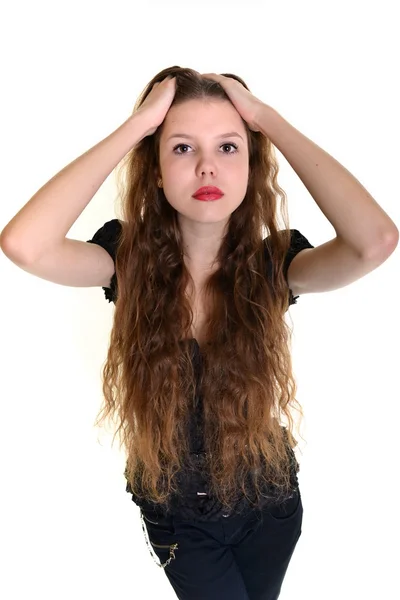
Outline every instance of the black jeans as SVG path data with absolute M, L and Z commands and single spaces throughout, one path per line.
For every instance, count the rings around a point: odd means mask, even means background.
M 232 515 L 215 522 L 183 521 L 174 516 L 160 517 L 141 511 L 153 552 L 163 565 L 170 559 L 163 569 L 179 600 L 274 600 L 278 599 L 286 572 L 293 553 L 302 531 L 303 508 L 300 489 L 294 496 L 277 507 L 256 511 L 245 517 Z

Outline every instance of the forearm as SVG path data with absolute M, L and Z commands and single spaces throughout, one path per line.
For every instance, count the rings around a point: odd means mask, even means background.
M 5 227 L 1 234 L 0 244 L 5 253 L 10 252 L 24 260 L 33 260 L 55 246 L 63 239 L 105 180 L 125 155 L 146 135 L 147 125 L 143 122 L 142 117 L 132 116 L 107 137 L 66 166 L 44 185 L 35 194 L 22 208 Z
M 276 111 L 265 104 L 258 115 L 258 124 L 260 129 L 280 151 L 295 171 L 323 213 L 333 226 L 337 235 L 364 257 L 385 249 L 398 239 L 398 231 L 396 225 L 357 179 L 335 159 L 290 124 Z

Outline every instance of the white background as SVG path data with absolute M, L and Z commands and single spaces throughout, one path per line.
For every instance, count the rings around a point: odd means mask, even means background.
M 140 92 L 157 72 L 174 64 L 202 72 L 232 72 L 241 76 L 256 95 L 350 170 L 399 227 L 399 46 L 397 2 L 306 1 L 298 2 L 129 2 L 24 2 L 10 3 L 1 9 L 1 176 L 0 231 L 48 179 L 114 130 L 128 117 Z M 56 285 L 23 272 L 0 252 L 1 286 L 1 423 L 0 596 L 6 600 L 37 598 L 43 600 L 149 598 L 176 598 L 162 570 L 155 565 L 145 543 L 137 507 L 125 491 L 124 454 L 108 433 L 92 426 L 102 400 L 100 379 L 112 322 L 113 305 L 106 302 L 101 288 L 75 288 Z M 299 478 L 304 504 L 303 531 L 282 587 L 281 600 L 355 600 L 394 600 L 400 597 L 398 540 L 400 535 L 398 481 L 399 381 L 399 249 L 380 267 L 352 285 L 329 293 L 304 295 L 289 311 L 294 326 L 293 357 L 299 400 L 306 414 Z M 280 183 L 288 196 L 291 226 L 301 231 L 315 247 L 335 237 L 334 229 L 279 151 Z M 117 216 L 115 177 L 112 173 L 68 233 L 68 237 L 86 241 L 106 221 Z

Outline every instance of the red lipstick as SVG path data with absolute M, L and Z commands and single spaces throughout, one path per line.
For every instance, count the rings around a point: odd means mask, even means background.
M 205 201 L 217 200 L 224 195 L 222 191 L 218 188 L 214 186 L 203 186 L 196 191 L 193 195 L 194 198 L 198 200 Z

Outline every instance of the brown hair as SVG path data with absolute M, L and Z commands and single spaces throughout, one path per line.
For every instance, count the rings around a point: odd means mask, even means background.
M 302 417 L 302 410 L 295 397 L 297 387 L 293 376 L 290 350 L 291 330 L 285 322 L 285 313 L 289 304 L 289 291 L 283 270 L 283 261 L 290 244 L 286 195 L 277 183 L 278 167 L 272 142 L 265 135 L 251 130 L 243 120 L 247 133 L 249 152 L 249 181 L 245 198 L 231 216 L 217 256 L 218 269 L 208 279 L 204 292 L 213 300 L 206 325 L 208 343 L 202 351 L 203 365 L 200 382 L 204 411 L 204 444 L 211 487 L 214 496 L 229 510 L 238 492 L 247 495 L 246 481 L 249 473 L 253 474 L 257 499 L 263 482 L 287 494 L 290 486 L 287 434 L 291 448 L 295 446 L 291 408 L 297 406 Z M 172 492 L 177 492 L 175 475 L 186 465 L 190 453 L 188 431 L 190 412 L 195 410 L 195 379 L 189 345 L 182 341 L 190 338 L 192 313 L 185 291 L 192 278 L 183 261 L 183 243 L 176 213 L 157 184 L 159 145 L 162 124 L 153 135 L 145 137 L 126 156 L 120 168 L 119 180 L 122 215 L 122 229 L 116 256 L 116 276 L 118 292 L 107 358 L 103 370 L 104 403 L 96 421 L 96 426 L 109 416 L 118 416 L 118 433 L 127 453 L 126 476 L 134 494 L 155 503 L 168 503 Z M 155 84 L 169 76 L 176 77 L 176 91 L 172 106 L 193 99 L 229 99 L 222 87 L 191 69 L 175 66 L 159 72 L 148 84 L 135 105 L 134 112 L 139 108 Z M 279 231 L 277 220 L 278 195 L 285 228 Z M 249 89 L 239 76 L 224 74 L 234 78 Z M 281 426 L 282 416 L 288 420 L 288 428 Z M 270 235 L 263 240 L 263 228 Z

